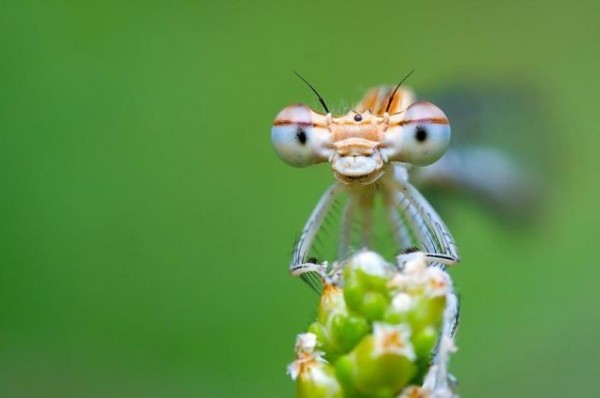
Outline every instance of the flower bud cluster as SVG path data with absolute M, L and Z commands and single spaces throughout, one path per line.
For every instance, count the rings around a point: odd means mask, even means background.
M 296 346 L 297 359 L 288 366 L 288 373 L 297 382 L 297 398 L 338 398 L 347 397 L 366 398 L 433 397 L 432 392 L 422 386 L 430 368 L 432 354 L 438 341 L 451 282 L 447 273 L 440 268 L 428 267 L 423 256 L 416 253 L 399 268 L 388 263 L 375 252 L 364 251 L 356 254 L 340 267 L 343 275 L 336 284 L 325 282 L 318 309 L 316 321 L 308 327 L 308 332 L 298 335 Z

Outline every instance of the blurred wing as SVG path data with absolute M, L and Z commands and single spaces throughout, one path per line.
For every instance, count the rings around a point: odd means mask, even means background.
M 490 147 L 476 146 L 465 146 L 449 150 L 438 162 L 426 167 L 413 168 L 411 172 L 411 180 L 425 192 L 435 190 L 441 194 L 456 193 L 467 194 L 475 198 L 480 203 L 503 216 L 512 219 L 525 221 L 536 215 L 541 199 L 539 181 L 534 177 L 534 173 L 529 172 L 519 167 L 518 163 L 505 152 Z M 433 202 L 436 195 L 426 195 L 433 196 Z
M 453 84 L 442 91 L 420 93 L 419 97 L 436 104 L 445 112 L 452 124 L 452 147 L 456 144 L 479 145 L 483 144 L 509 149 L 515 153 L 527 154 L 528 159 L 531 155 L 530 150 L 539 146 L 544 141 L 544 134 L 549 123 L 548 118 L 548 112 L 544 107 L 544 102 L 541 97 L 539 90 L 524 82 L 510 81 L 498 82 Z
M 412 171 L 411 180 L 420 187 L 469 194 L 494 211 L 514 220 L 528 220 L 539 211 L 543 194 L 541 176 L 551 168 L 548 160 L 553 158 L 551 141 L 543 134 L 547 132 L 548 112 L 543 112 L 541 99 L 525 83 L 499 84 L 473 84 L 457 85 L 439 93 L 426 94 L 422 97 L 436 104 L 447 114 L 452 126 L 452 143 L 449 151 L 435 164 L 421 168 L 415 167 Z

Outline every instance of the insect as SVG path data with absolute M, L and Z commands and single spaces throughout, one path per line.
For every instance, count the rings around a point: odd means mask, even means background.
M 380 198 L 397 250 L 402 253 L 399 258 L 409 257 L 416 251 L 423 253 L 429 263 L 444 267 L 459 261 L 458 250 L 448 229 L 435 210 L 409 181 L 409 172 L 412 167 L 429 165 L 440 159 L 449 146 L 451 133 L 449 121 L 444 112 L 432 103 L 416 100 L 412 91 L 401 86 L 411 72 L 395 87 L 379 87 L 368 91 L 356 108 L 341 116 L 333 116 L 322 96 L 304 79 L 298 75 L 317 96 L 325 112 L 317 112 L 302 104 L 288 106 L 277 115 L 273 123 L 271 138 L 275 150 L 281 159 L 294 167 L 303 167 L 328 162 L 337 181 L 325 191 L 305 225 L 295 245 L 290 266 L 291 273 L 302 278 L 314 287 L 315 281 L 322 278 L 327 269 L 327 262 L 319 263 L 308 256 L 316 235 L 334 202 L 344 193 L 348 198 L 341 214 L 337 259 L 348 257 L 351 250 L 352 221 L 361 213 L 360 248 L 372 248 L 373 216 L 376 198 Z

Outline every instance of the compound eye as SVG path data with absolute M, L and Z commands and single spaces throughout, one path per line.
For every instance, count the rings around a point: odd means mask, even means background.
M 318 119 L 323 117 L 313 112 L 305 105 L 300 104 L 290 106 L 283 109 L 276 117 L 272 127 L 271 138 L 274 148 L 279 157 L 287 163 L 296 167 L 305 167 L 322 161 L 327 160 L 327 147 L 326 143 L 329 133 L 323 122 Z
M 436 106 L 428 102 L 416 102 L 409 106 L 402 116 L 402 120 L 395 122 L 390 120 L 391 127 L 395 124 L 399 126 L 388 129 L 389 139 L 393 148 L 392 160 L 397 160 L 421 166 L 430 164 L 438 160 L 445 152 L 449 145 L 451 134 L 449 122 L 443 111 Z

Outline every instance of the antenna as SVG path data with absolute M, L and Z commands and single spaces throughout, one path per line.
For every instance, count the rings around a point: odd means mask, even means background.
M 303 82 L 307 84 L 312 91 L 316 94 L 320 102 L 327 113 L 331 113 L 330 112 L 323 98 L 311 84 L 305 79 L 295 71 L 293 71 Z
M 394 97 L 397 91 L 403 82 L 411 75 L 415 72 L 415 69 L 413 69 L 400 81 L 394 90 L 389 98 L 387 106 L 385 111 L 386 113 L 388 112 L 390 108 Z

